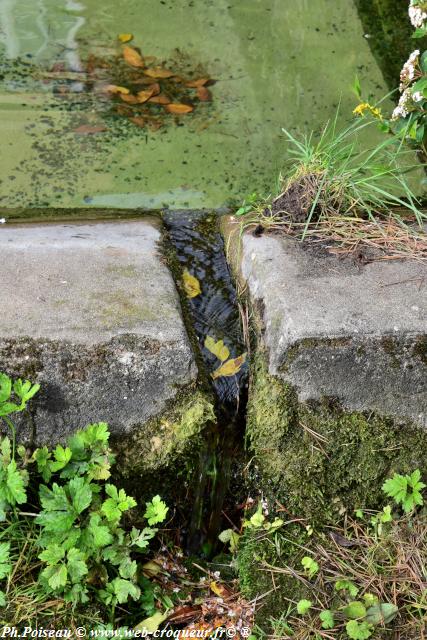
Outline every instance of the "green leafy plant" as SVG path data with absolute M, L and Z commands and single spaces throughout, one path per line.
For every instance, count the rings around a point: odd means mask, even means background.
M 421 480 L 421 472 L 417 469 L 409 475 L 401 475 L 396 473 L 384 483 L 382 489 L 386 495 L 394 499 L 397 505 L 401 504 L 405 513 L 408 513 L 417 507 L 423 505 L 423 498 L 421 492 L 426 486 Z
M 146 597 L 146 583 L 138 573 L 138 561 L 157 531 L 153 526 L 165 520 L 168 508 L 158 495 L 147 503 L 144 516 L 148 525 L 142 529 L 123 527 L 123 517 L 138 504 L 124 490 L 108 482 L 115 459 L 109 447 L 109 431 L 106 423 L 100 422 L 78 431 L 69 438 L 66 446 L 58 445 L 51 452 L 46 446 L 36 449 L 30 458 L 22 446 L 15 451 L 15 427 L 9 417 L 12 412 L 24 410 L 27 402 L 38 390 L 38 386 L 18 380 L 14 383 L 4 374 L 0 374 L 0 398 L 3 418 L 13 432 L 13 443 L 6 437 L 0 441 L 0 515 L 5 527 L 11 527 L 14 523 L 25 528 L 26 518 L 31 517 L 38 530 L 36 545 L 41 566 L 38 577 L 38 587 L 48 596 L 59 597 L 75 606 L 96 599 L 108 607 L 112 621 L 116 605 Z M 0 580 L 8 576 L 13 567 L 9 555 L 10 545 L 0 541 Z M 26 503 L 30 474 L 34 491 L 41 479 L 36 492 L 36 513 L 22 513 L 16 508 Z M 20 404 L 11 401 L 12 393 L 20 399 Z M 0 592 L 0 602 L 6 603 L 5 593 Z

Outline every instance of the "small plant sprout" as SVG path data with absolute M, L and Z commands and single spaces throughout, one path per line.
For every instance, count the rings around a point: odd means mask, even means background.
M 348 636 L 351 640 L 368 640 L 372 635 L 373 630 L 373 626 L 369 624 L 365 621 L 359 622 L 356 620 L 350 620 L 346 625 L 346 632 Z
M 319 570 L 319 566 L 318 563 L 309 556 L 304 556 L 301 561 L 302 567 L 303 565 L 305 576 L 306 574 L 309 579 L 311 579 L 317 574 Z
M 404 476 L 394 472 L 393 477 L 387 480 L 383 485 L 382 489 L 387 496 L 393 498 L 397 505 L 401 504 L 405 513 L 409 513 L 417 507 L 423 505 L 423 499 L 421 492 L 426 486 L 421 480 L 421 471 L 417 469 L 409 475 Z
M 306 599 L 302 599 L 298 601 L 297 606 L 297 611 L 299 615 L 304 615 L 309 611 L 312 606 L 312 602 Z
M 334 628 L 335 624 L 335 621 L 333 613 L 331 610 L 324 610 L 320 612 L 319 617 L 322 623 L 322 625 L 321 625 L 323 629 L 330 629 Z

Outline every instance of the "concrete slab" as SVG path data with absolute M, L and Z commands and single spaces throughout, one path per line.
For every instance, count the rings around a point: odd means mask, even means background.
M 34 419 L 38 442 L 54 442 L 90 422 L 104 420 L 108 422 L 113 433 L 123 433 L 159 414 L 180 389 L 196 378 L 197 368 L 181 316 L 179 300 L 172 277 L 158 252 L 160 233 L 156 220 L 111 223 L 1 226 L 0 234 L 1 283 L 0 370 L 41 383 L 42 388 L 35 406 Z
M 318 256 L 293 240 L 267 234 L 259 238 L 247 233 L 242 240 L 241 272 L 248 284 L 251 299 L 257 306 L 262 324 L 262 341 L 267 350 L 269 372 L 296 386 L 300 401 L 317 400 L 324 396 L 336 398 L 346 409 L 377 412 L 402 419 L 409 418 L 422 426 L 427 426 L 427 338 L 426 334 L 427 302 L 427 267 L 414 261 L 375 262 L 361 267 L 349 259 L 339 260 L 332 256 Z

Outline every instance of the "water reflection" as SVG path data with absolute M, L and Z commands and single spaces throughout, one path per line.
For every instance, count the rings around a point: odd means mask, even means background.
M 79 50 L 78 34 L 87 20 L 80 14 L 86 10 L 85 3 L 72 0 L 53 1 L 38 0 L 0 0 L 0 25 L 1 31 L 0 38 L 3 43 L 6 57 L 10 59 L 21 57 L 31 58 L 37 62 L 53 62 L 59 59 L 64 62 L 68 70 L 81 71 L 83 67 Z

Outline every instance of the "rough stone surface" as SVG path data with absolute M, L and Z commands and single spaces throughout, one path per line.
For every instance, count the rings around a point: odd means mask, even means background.
M 258 238 L 246 233 L 243 239 L 240 271 L 248 284 L 250 296 L 261 318 L 263 346 L 267 349 L 269 373 L 277 376 L 296 387 L 299 401 L 318 400 L 323 397 L 334 397 L 348 410 L 379 412 L 383 415 L 410 420 L 426 427 L 427 395 L 427 339 L 426 335 L 427 271 L 425 266 L 414 261 L 376 262 L 361 266 L 350 259 L 339 260 L 329 255 L 320 256 L 293 240 L 278 236 L 266 235 Z
M 37 442 L 56 442 L 74 430 L 94 421 L 108 421 L 113 434 L 125 433 L 160 413 L 179 390 L 196 379 L 197 369 L 181 316 L 179 300 L 172 277 L 158 253 L 159 228 L 155 220 L 145 220 L 136 222 L 5 226 L 0 229 L 1 281 L 0 370 L 41 383 L 41 391 L 32 403 Z

